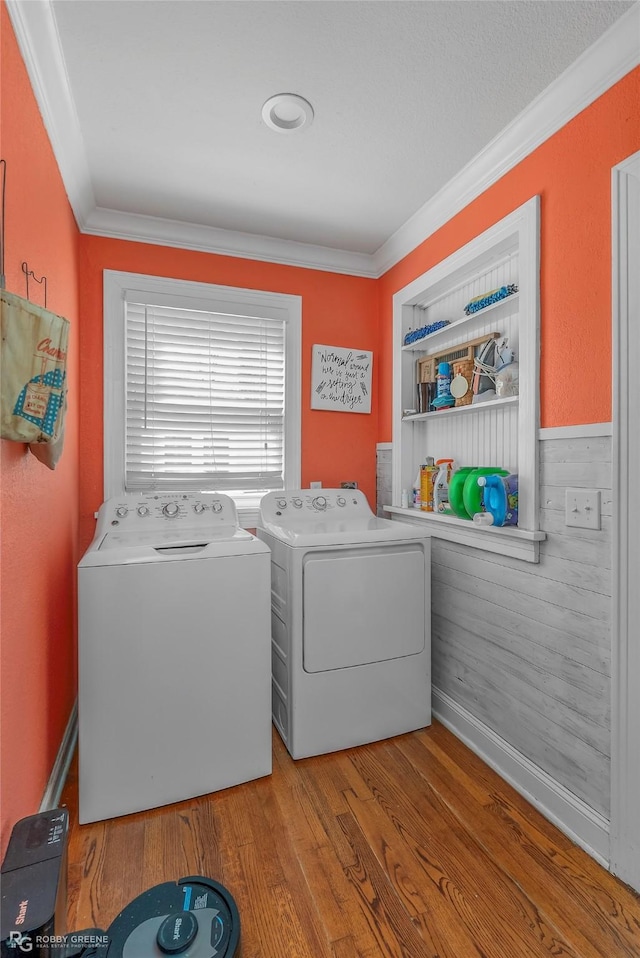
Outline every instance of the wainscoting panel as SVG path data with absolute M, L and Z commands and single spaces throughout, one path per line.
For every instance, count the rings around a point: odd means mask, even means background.
M 540 441 L 540 481 L 541 527 L 548 537 L 540 546 L 540 563 L 534 564 L 439 539 L 432 539 L 432 610 L 433 686 L 494 733 L 541 771 L 606 820 L 609 815 L 610 766 L 611 533 L 611 436 L 572 437 L 569 430 L 567 436 Z M 565 491 L 569 486 L 601 490 L 602 519 L 601 530 L 584 530 L 564 525 Z M 378 488 L 383 488 L 387 454 L 378 463 Z

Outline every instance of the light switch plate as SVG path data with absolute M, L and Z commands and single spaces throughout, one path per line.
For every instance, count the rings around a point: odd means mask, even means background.
M 310 484 L 310 488 L 322 488 L 322 481 L 311 481 Z
M 578 489 L 567 489 L 565 504 L 565 522 L 567 526 L 593 529 L 597 530 L 601 528 L 601 518 L 600 490 Z

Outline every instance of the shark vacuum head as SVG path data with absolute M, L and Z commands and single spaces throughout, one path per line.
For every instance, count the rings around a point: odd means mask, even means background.
M 2 868 L 2 895 L 0 949 L 2 958 L 16 958 L 25 952 L 36 958 L 156 958 L 182 955 L 186 958 L 234 958 L 239 944 L 240 920 L 235 901 L 227 889 L 211 878 L 194 876 L 158 885 L 144 892 L 125 907 L 106 930 L 94 928 L 65 933 L 66 891 L 66 851 L 69 815 L 64 808 L 21 819 L 14 827 Z

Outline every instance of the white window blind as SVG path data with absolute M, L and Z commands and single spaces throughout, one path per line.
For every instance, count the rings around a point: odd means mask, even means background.
M 263 491 L 284 488 L 285 428 L 285 323 L 277 319 L 178 308 L 132 301 L 125 297 L 126 396 L 125 401 L 125 488 L 130 491 L 169 488 L 193 488 L 237 492 Z

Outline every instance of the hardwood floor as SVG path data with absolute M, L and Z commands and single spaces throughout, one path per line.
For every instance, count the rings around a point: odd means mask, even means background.
M 443 727 L 437 723 L 427 729 L 356 749 L 294 762 L 274 732 L 274 775 L 195 800 L 93 825 L 77 825 L 77 779 L 75 763 L 62 797 L 70 812 L 68 915 L 70 928 L 105 927 L 131 899 L 154 884 L 197 873 L 222 881 L 234 896 L 241 916 L 241 958 L 550 958 L 614 958 L 640 955 L 640 898 L 579 849 Z

